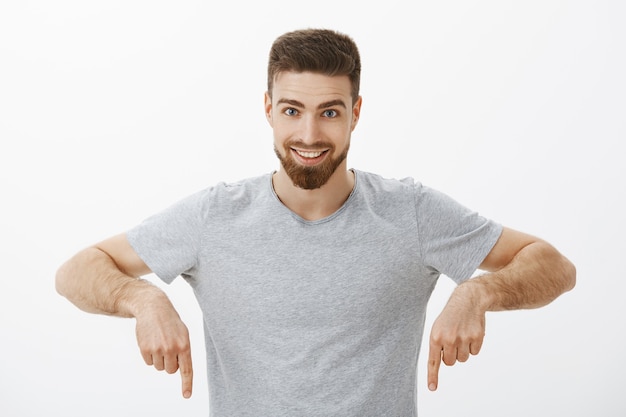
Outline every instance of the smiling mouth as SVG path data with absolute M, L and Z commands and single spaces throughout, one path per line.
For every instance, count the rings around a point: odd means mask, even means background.
M 319 157 L 327 151 L 302 151 L 295 149 L 291 149 L 300 156 L 307 159 L 314 159 Z
M 316 150 L 314 151 L 291 148 L 295 159 L 301 164 L 305 166 L 314 166 L 320 163 L 325 160 L 326 156 L 328 155 L 329 149 L 323 150 Z

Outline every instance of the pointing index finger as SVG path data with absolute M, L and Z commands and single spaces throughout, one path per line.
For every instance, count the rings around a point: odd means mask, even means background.
M 179 365 L 179 369 L 181 377 L 182 383 L 182 393 L 184 398 L 190 398 L 192 394 L 193 376 L 193 370 L 191 356 L 189 349 L 185 352 L 178 356 Z
M 428 389 L 431 391 L 435 391 L 438 386 L 438 374 L 442 358 L 442 347 L 435 345 L 431 343 L 430 345 L 427 370 L 428 374 L 427 378 L 428 382 Z

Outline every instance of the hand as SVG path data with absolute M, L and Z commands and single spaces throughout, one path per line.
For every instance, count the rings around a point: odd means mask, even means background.
M 173 307 L 158 307 L 155 311 L 137 316 L 136 334 L 139 347 L 143 358 L 146 364 L 154 367 L 160 371 L 164 370 L 171 375 L 180 369 L 182 384 L 182 393 L 184 398 L 191 398 L 192 390 L 193 370 L 192 365 L 190 343 L 188 329 L 180 319 Z
M 433 325 L 430 336 L 430 346 L 428 360 L 428 388 L 434 392 L 438 386 L 438 372 L 442 361 L 448 366 L 454 365 L 456 361 L 464 362 L 469 359 L 470 354 L 474 355 L 478 354 L 482 346 L 485 333 L 485 311 L 480 309 L 470 293 L 457 286 L 457 289 Z

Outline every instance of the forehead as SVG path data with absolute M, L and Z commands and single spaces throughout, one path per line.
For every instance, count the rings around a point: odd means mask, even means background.
M 348 75 L 334 76 L 329 76 L 322 74 L 310 72 L 280 72 L 275 78 L 273 86 L 272 96 L 274 100 L 289 99 L 297 100 L 303 103 L 313 105 L 330 100 L 341 99 L 348 105 L 351 101 L 351 84 Z

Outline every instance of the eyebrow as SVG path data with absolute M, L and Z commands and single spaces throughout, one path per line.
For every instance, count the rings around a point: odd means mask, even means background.
M 343 100 L 339 99 L 334 99 L 336 100 L 332 100 L 322 103 L 316 107 L 319 109 L 324 109 L 329 108 L 335 106 L 340 106 L 344 108 L 348 108 L 347 107 Z M 284 98 L 278 100 L 277 104 L 287 104 L 292 105 L 296 107 L 305 108 L 304 104 L 296 100 Z

